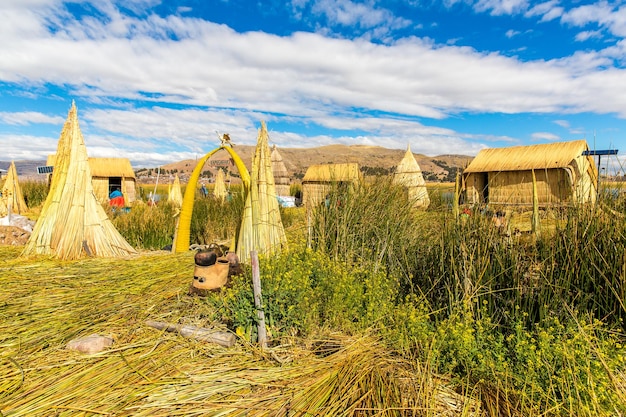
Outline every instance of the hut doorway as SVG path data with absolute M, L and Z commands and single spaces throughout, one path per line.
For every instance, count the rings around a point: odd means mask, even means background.
M 122 177 L 109 177 L 109 181 L 108 194 L 110 195 L 114 190 L 118 189 L 123 192 L 122 185 Z
M 488 173 L 480 173 L 478 176 L 479 182 L 482 186 L 478 189 L 480 190 L 480 194 L 481 202 L 485 204 L 488 203 L 489 199 L 489 182 Z

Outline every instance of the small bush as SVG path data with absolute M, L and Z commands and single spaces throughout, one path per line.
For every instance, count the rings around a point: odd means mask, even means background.
M 19 184 L 26 203 L 29 208 L 33 208 L 37 207 L 42 206 L 45 201 L 47 197 L 48 191 L 48 186 L 47 182 L 37 181 L 25 181 Z

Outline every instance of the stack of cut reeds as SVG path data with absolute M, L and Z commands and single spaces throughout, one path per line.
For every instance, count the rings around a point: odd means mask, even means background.
M 173 183 L 169 185 L 168 194 L 168 201 L 175 205 L 175 206 L 181 208 L 183 201 L 183 197 L 181 189 L 179 177 L 176 173 Z
M 22 214 L 27 212 L 28 208 L 18 181 L 18 176 L 15 164 L 12 160 L 2 189 L 0 208 L 0 216 L 4 216 L 8 214 L 8 208 L 11 207 L 11 213 Z
M 228 194 L 225 183 L 224 171 L 220 168 L 218 168 L 215 182 L 213 192 L 214 197 L 219 200 L 223 202 Z
M 267 255 L 281 250 L 287 242 L 281 216 L 275 188 L 269 143 L 269 137 L 265 123 L 261 122 L 257 140 L 257 144 L 252 163 L 250 190 L 246 198 L 242 222 L 237 247 L 237 254 L 244 263 L 250 259 L 250 251 L 256 251 L 260 254 Z
M 61 261 L 43 256 L 28 263 L 18 257 L 18 249 L 0 246 L 0 303 L 3 316 L 0 345 L 0 413 L 14 417 L 81 416 L 107 415 L 112 416 L 246 416 L 461 415 L 464 408 L 477 407 L 472 401 L 456 395 L 427 371 L 398 356 L 372 336 L 351 337 L 328 333 L 308 339 L 283 339 L 281 344 L 262 353 L 242 340 L 233 349 L 209 344 L 145 326 L 147 319 L 215 328 L 224 327 L 210 318 L 218 315 L 210 304 L 186 295 L 193 252 L 174 254 L 161 252 L 145 254 L 123 261 L 90 258 L 74 261 Z M 110 349 L 90 356 L 65 349 L 67 341 L 94 333 L 113 337 L 114 343 Z M 24 285 L 24 277 L 28 277 L 29 285 Z
M 94 193 L 85 144 L 78 122 L 76 106 L 73 102 L 59 139 L 50 189 L 39 218 L 22 255 L 42 254 L 55 256 L 61 259 L 77 259 L 85 255 L 99 257 L 121 257 L 136 253 L 114 227 L 103 208 L 97 200 Z

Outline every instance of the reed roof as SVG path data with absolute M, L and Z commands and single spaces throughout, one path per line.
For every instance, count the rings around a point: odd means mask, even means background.
M 340 164 L 326 164 L 312 165 L 308 168 L 306 173 L 301 182 L 337 182 L 341 181 L 348 182 L 357 182 L 360 178 L 360 172 L 358 163 L 344 163 Z
M 421 169 L 414 156 L 409 146 L 403 158 L 396 168 L 394 176 L 394 181 L 407 186 L 423 186 L 425 183 Z
M 589 150 L 586 140 L 574 140 L 576 141 L 562 142 L 524 146 L 517 146 L 505 148 L 490 148 L 481 150 L 464 171 L 464 173 L 487 172 L 518 171 L 522 171 L 534 169 L 545 169 L 564 168 L 570 165 L 572 161 L 582 156 L 583 151 Z
M 135 173 L 128 158 L 105 158 L 89 157 L 88 161 L 92 177 L 122 177 L 135 179 Z M 56 153 L 47 157 L 47 164 L 54 166 L 56 159 Z
M 271 160 L 273 172 L 274 177 L 276 182 L 278 183 L 279 178 L 282 179 L 286 178 L 289 179 L 289 173 L 284 163 L 282 156 L 279 152 L 275 145 L 274 145 L 272 149 L 271 156 Z

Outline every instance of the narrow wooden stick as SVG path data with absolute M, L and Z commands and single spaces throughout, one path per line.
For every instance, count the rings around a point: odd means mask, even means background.
M 150 320 L 146 320 L 146 324 L 149 326 L 159 330 L 164 330 L 170 332 L 177 332 L 184 337 L 202 341 L 214 343 L 226 347 L 231 347 L 235 344 L 236 338 L 234 334 L 226 332 L 186 325 L 178 325 Z
M 258 255 L 256 251 L 251 251 L 250 254 L 251 260 L 252 274 L 253 290 L 255 307 L 257 311 L 258 321 L 258 342 L 262 349 L 267 347 L 267 337 L 264 314 L 262 303 L 261 285 Z

